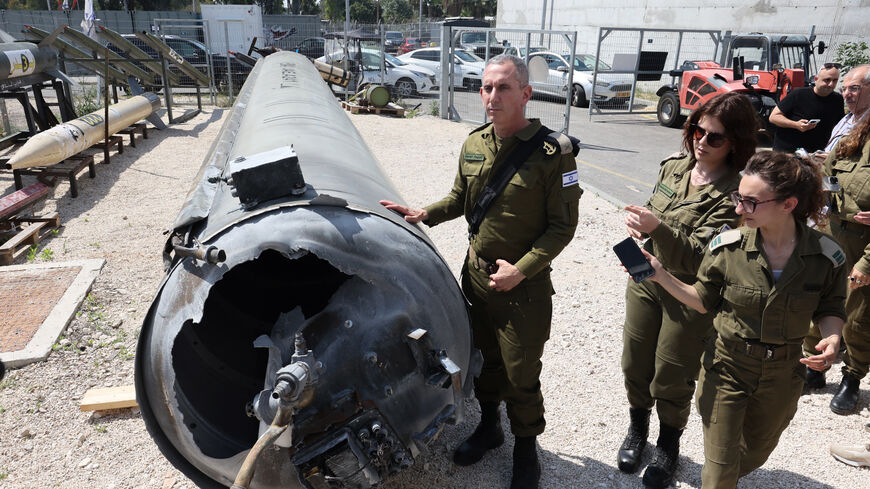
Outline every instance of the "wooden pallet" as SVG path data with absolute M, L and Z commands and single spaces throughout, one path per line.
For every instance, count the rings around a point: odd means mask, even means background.
M 123 140 L 122 136 L 116 135 L 111 135 L 108 140 L 102 141 L 94 144 L 88 149 L 99 149 L 104 151 L 104 159 L 102 163 L 107 164 L 111 164 L 109 150 L 113 146 L 117 146 L 117 154 L 123 154 Z
M 22 189 L 23 185 L 22 176 L 27 175 L 32 176 L 36 176 L 39 182 L 49 186 L 54 186 L 57 178 L 59 177 L 68 179 L 70 186 L 70 193 L 73 198 L 78 197 L 77 175 L 87 166 L 89 177 L 93 179 L 96 175 L 94 163 L 94 154 L 81 153 L 68 158 L 59 164 L 46 167 L 35 167 L 13 170 L 13 175 L 16 189 Z
M 133 123 L 128 128 L 120 130 L 115 134 L 124 134 L 130 136 L 130 141 L 129 145 L 135 148 L 136 146 L 135 135 L 137 132 L 141 133 L 143 139 L 148 139 L 147 128 L 145 123 Z
M 29 223 L 10 239 L 4 242 L 0 247 L 0 265 L 10 265 L 14 259 L 15 255 L 21 252 L 29 246 L 37 244 L 41 238 L 45 236 L 42 231 L 47 227 L 56 229 L 60 227 L 59 215 L 56 212 L 49 215 L 41 217 L 19 216 L 9 220 L 20 224 Z
M 363 113 L 373 113 L 379 115 L 394 115 L 398 117 L 404 117 L 405 109 L 397 104 L 391 102 L 391 103 L 384 107 L 364 106 L 350 102 L 341 101 L 343 109 L 350 111 L 352 114 Z

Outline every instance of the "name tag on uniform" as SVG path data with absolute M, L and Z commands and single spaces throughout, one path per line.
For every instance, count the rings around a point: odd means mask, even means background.
M 483 154 L 469 153 L 465 153 L 464 157 L 466 161 L 484 161 L 485 158 Z
M 659 183 L 657 187 L 657 189 L 670 198 L 674 196 L 676 192 L 665 185 L 661 183 Z
M 579 184 L 578 173 L 577 169 L 572 171 L 568 172 L 562 174 L 562 186 L 567 187 L 572 185 Z

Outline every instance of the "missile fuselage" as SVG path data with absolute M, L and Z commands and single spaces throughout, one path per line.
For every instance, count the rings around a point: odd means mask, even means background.
M 7 167 L 13 169 L 54 165 L 88 148 L 104 139 L 106 121 L 104 108 L 75 119 L 58 125 L 34 135 L 17 150 L 7 163 Z M 147 118 L 161 106 L 160 100 L 155 94 L 148 92 L 109 106 L 108 133 L 112 135 L 138 121 Z
M 0 43 L 0 80 L 37 74 L 47 69 L 55 69 L 57 62 L 57 55 L 54 49 L 46 47 L 40 47 L 36 44 L 25 42 L 13 42 L 11 43 Z
M 166 457 L 200 487 L 300 488 L 333 487 L 338 479 L 347 487 L 371 487 L 410 465 L 447 424 L 462 420 L 462 400 L 470 394 L 473 376 L 479 368 L 479 356 L 472 345 L 464 299 L 452 273 L 423 231 L 379 205 L 379 199 L 402 200 L 309 59 L 294 52 L 278 52 L 257 62 L 207 156 L 175 224 L 165 257 L 168 271 L 142 326 L 136 358 L 136 392 L 147 429 Z M 273 447 L 255 456 L 254 442 L 268 438 Z

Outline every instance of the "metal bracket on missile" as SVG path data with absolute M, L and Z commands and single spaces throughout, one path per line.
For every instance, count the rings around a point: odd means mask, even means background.
M 248 209 L 255 207 L 260 203 L 288 195 L 301 195 L 306 191 L 307 187 L 300 169 L 297 155 L 292 145 L 248 156 L 241 156 L 230 162 L 229 167 L 230 178 L 228 182 L 233 188 L 233 195 L 238 197 L 243 206 Z

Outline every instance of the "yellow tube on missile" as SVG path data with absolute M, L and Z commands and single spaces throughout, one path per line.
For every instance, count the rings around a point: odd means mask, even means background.
M 14 169 L 53 165 L 79 153 L 104 139 L 105 109 L 102 108 L 84 116 L 58 125 L 32 136 L 12 157 L 7 163 L 7 168 Z M 109 134 L 112 135 L 138 121 L 147 118 L 161 106 L 159 98 L 153 93 L 147 92 L 109 106 Z

